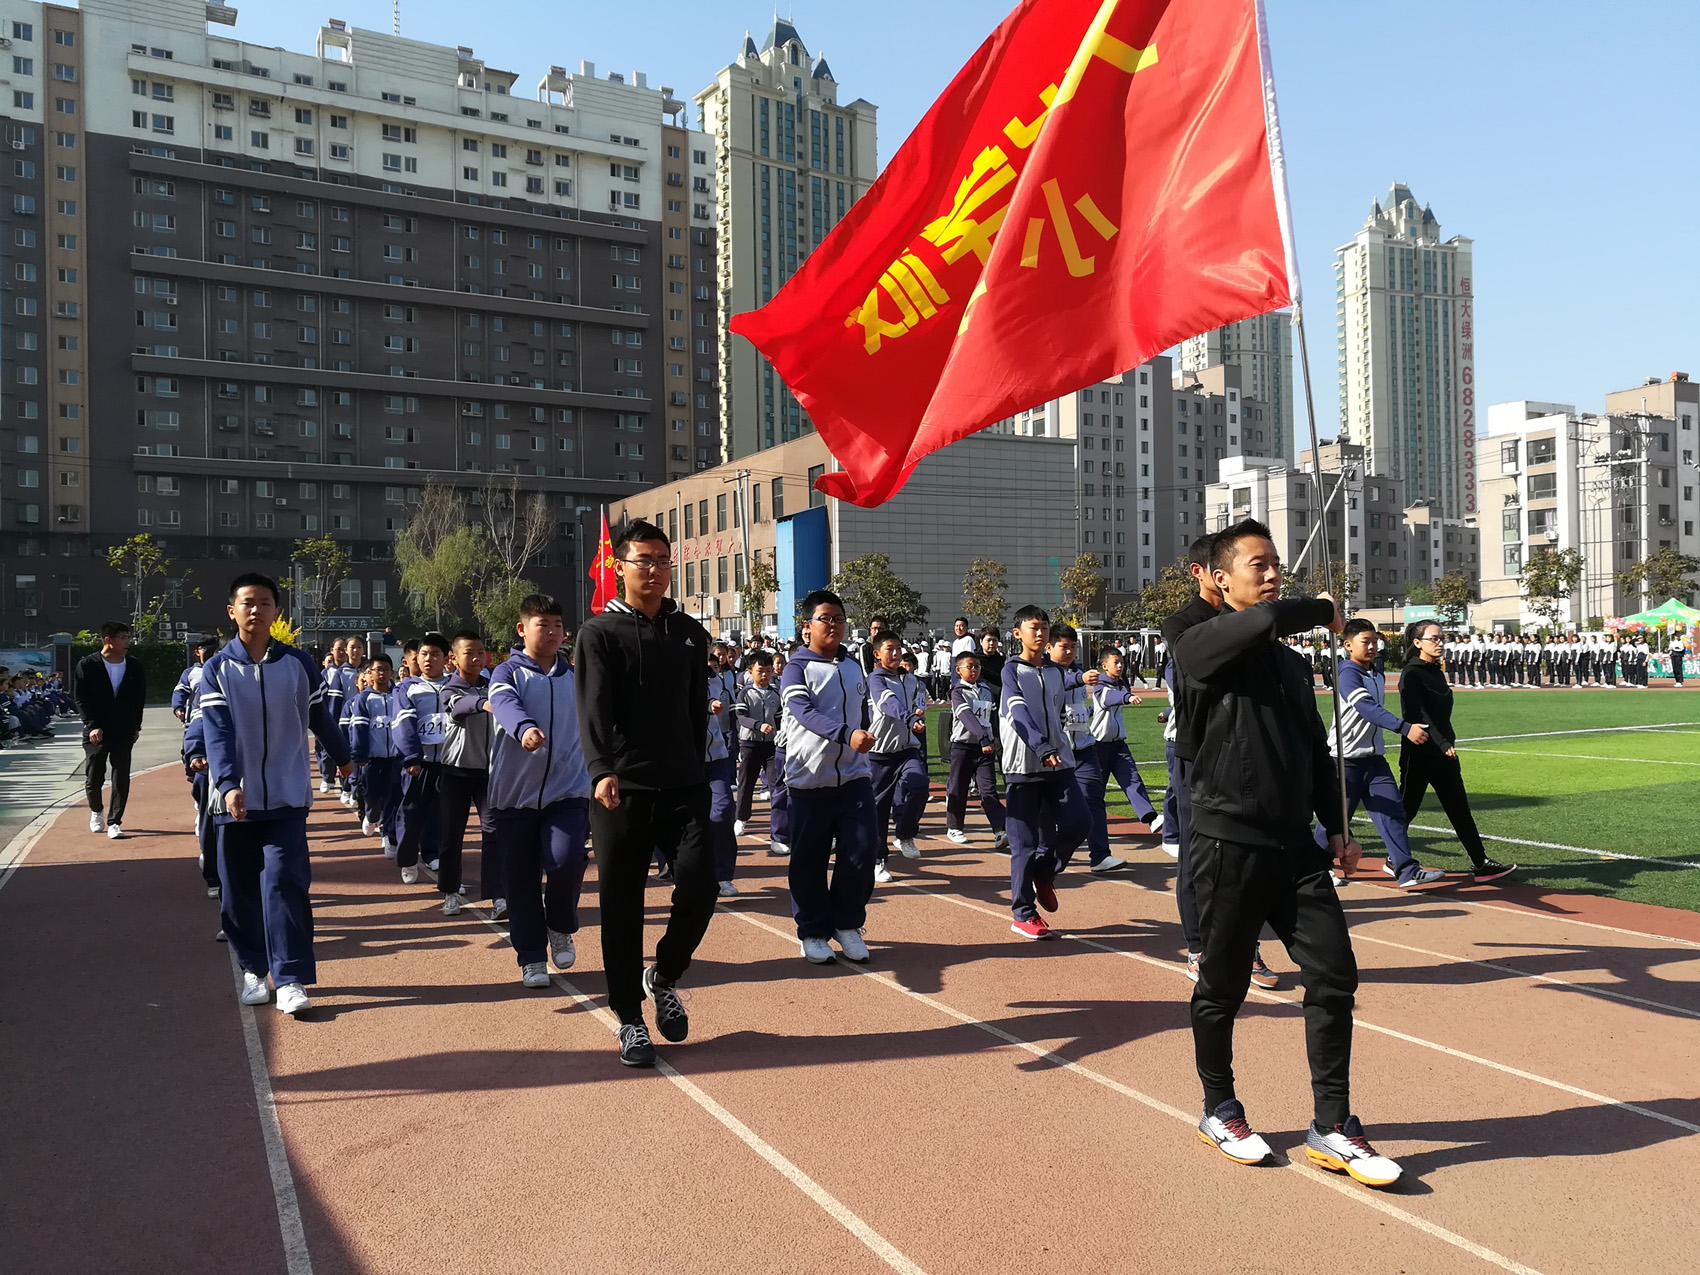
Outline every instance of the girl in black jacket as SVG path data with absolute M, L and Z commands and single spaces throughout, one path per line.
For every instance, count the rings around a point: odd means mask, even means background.
M 1400 674 L 1400 717 L 1427 726 L 1429 739 L 1421 745 L 1402 737 L 1400 753 L 1401 792 L 1407 823 L 1412 823 L 1431 784 L 1473 865 L 1473 879 L 1479 883 L 1495 880 L 1514 871 L 1517 865 L 1500 864 L 1486 854 L 1470 808 L 1462 777 L 1451 719 L 1453 692 L 1443 671 L 1443 632 L 1434 621 L 1416 621 L 1406 627 L 1406 650 L 1416 655 L 1408 659 Z

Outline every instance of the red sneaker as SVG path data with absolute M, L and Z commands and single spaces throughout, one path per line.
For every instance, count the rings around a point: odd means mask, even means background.
M 1054 913 L 1058 910 L 1058 901 L 1053 881 L 1035 882 L 1035 891 L 1038 905 L 1046 911 Z
M 1011 931 L 1030 939 L 1041 940 L 1053 937 L 1052 930 L 1042 917 L 1034 917 L 1029 919 L 1012 921 Z

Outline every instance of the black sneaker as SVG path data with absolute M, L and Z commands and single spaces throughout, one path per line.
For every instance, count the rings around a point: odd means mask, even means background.
M 657 976 L 653 967 L 644 969 L 642 980 L 643 993 L 654 1001 L 659 1032 L 668 1042 L 677 1043 L 684 1041 L 688 1037 L 689 1025 L 688 1014 L 672 983 L 661 979 Z
M 631 1067 L 653 1067 L 656 1060 L 656 1053 L 645 1025 L 640 1022 L 622 1024 L 619 1031 L 620 1057 L 622 1064 Z
M 1508 875 L 1516 870 L 1518 865 L 1514 864 L 1507 865 L 1488 857 L 1473 867 L 1472 878 L 1475 883 L 1487 883 Z

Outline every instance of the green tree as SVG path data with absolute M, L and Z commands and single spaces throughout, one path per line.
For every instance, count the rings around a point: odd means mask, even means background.
M 1435 591 L 1432 585 L 1418 578 L 1413 578 L 1407 583 L 1405 594 L 1408 603 L 1416 605 L 1433 605 L 1435 601 Z
M 1284 574 L 1281 589 L 1281 597 L 1313 596 L 1325 592 L 1330 593 L 1340 604 L 1343 614 L 1349 614 L 1362 579 L 1361 569 L 1341 562 L 1332 560 L 1308 566 L 1301 571 Z
M 875 615 L 883 616 L 893 632 L 900 634 L 911 624 L 923 623 L 928 613 L 919 592 L 891 570 L 889 554 L 872 553 L 844 562 L 829 584 L 830 589 L 843 599 L 849 623 L 864 628 Z
M 107 564 L 119 574 L 130 597 L 132 612 L 130 621 L 135 639 L 140 644 L 155 639 L 164 620 L 166 603 L 170 592 L 181 585 L 181 580 L 173 580 L 170 575 L 173 565 L 163 542 L 143 532 L 107 550 Z
M 745 586 L 740 591 L 740 606 L 743 614 L 750 618 L 749 632 L 757 632 L 761 626 L 761 618 L 766 612 L 767 595 L 778 592 L 779 584 L 776 570 L 770 558 L 764 558 L 758 552 L 752 554 L 747 573 Z
M 416 599 L 420 618 L 439 629 L 461 617 L 458 608 L 461 591 L 475 592 L 488 574 L 490 557 L 482 525 L 469 521 L 466 506 L 453 489 L 433 483 L 426 485 L 406 527 L 396 536 L 394 556 L 403 590 Z
M 526 596 L 539 591 L 538 586 L 530 580 L 520 577 L 500 580 L 493 580 L 474 592 L 472 600 L 473 611 L 486 638 L 504 649 L 515 640 L 521 602 Z
M 1463 621 L 1470 603 L 1480 600 L 1469 579 L 1461 570 L 1451 570 L 1432 587 L 1431 596 L 1447 626 L 1455 626 Z
M 1114 630 L 1132 630 L 1141 627 L 1142 605 L 1139 601 L 1129 600 L 1121 603 L 1113 610 L 1109 618 L 1109 627 Z
M 1685 577 L 1700 572 L 1700 559 L 1667 547 L 1655 551 L 1645 559 L 1634 563 L 1616 576 L 1619 587 L 1629 596 L 1638 600 L 1634 605 L 1636 610 L 1645 610 L 1673 597 L 1686 604 L 1690 602 L 1696 587 L 1695 582 Z
M 963 579 L 963 610 L 970 617 L 978 621 L 980 626 L 1001 629 L 1007 605 L 1006 595 L 1007 569 L 1003 564 L 991 559 L 980 558 L 972 561 Z
M 1104 578 L 1099 574 L 1100 560 L 1096 554 L 1084 553 L 1077 556 L 1075 562 L 1060 573 L 1059 584 L 1062 599 L 1054 618 L 1078 626 L 1082 625 L 1102 602 L 1105 590 Z
M 298 539 L 294 544 L 290 562 L 302 566 L 305 580 L 304 596 L 299 601 L 302 612 L 295 617 L 296 621 L 310 628 L 309 619 L 322 625 L 323 618 L 329 609 L 332 592 L 348 575 L 352 560 L 340 544 L 328 534 L 317 537 Z
M 1189 561 L 1178 557 L 1174 562 L 1161 568 L 1156 578 L 1144 586 L 1141 592 L 1139 608 L 1145 622 L 1153 626 L 1160 626 L 1168 617 L 1191 601 L 1197 593 L 1197 586 L 1191 574 Z
M 1580 583 L 1584 568 L 1584 557 L 1578 549 L 1559 550 L 1548 547 L 1538 547 L 1531 551 L 1519 574 L 1519 581 L 1526 605 L 1552 627 L 1559 627 L 1564 617 L 1566 601 Z

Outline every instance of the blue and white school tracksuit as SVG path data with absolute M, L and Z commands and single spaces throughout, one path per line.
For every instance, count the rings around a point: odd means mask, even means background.
M 1088 714 L 1085 738 L 1074 734 L 1078 763 L 1077 773 L 1086 794 L 1092 825 L 1088 840 L 1089 860 L 1093 865 L 1102 862 L 1110 853 L 1106 804 L 1108 784 L 1112 777 L 1121 787 L 1140 822 L 1150 825 L 1156 818 L 1155 809 L 1126 741 L 1123 710 L 1133 696 L 1123 684 L 1102 677 L 1096 687 L 1082 687 L 1074 704 L 1082 705 Z
M 359 671 L 346 664 L 334 664 L 330 667 L 319 669 L 325 690 L 328 710 L 340 726 L 347 699 L 353 689 Z M 321 743 L 315 748 L 321 779 L 334 786 L 340 786 L 336 773 L 336 767 L 330 763 L 330 755 Z
M 491 673 L 488 691 L 496 726 L 491 748 L 488 795 L 494 839 L 503 852 L 511 939 L 520 967 L 545 961 L 550 930 L 572 935 L 579 929 L 578 905 L 587 859 L 591 783 L 579 736 L 574 671 L 563 654 L 547 672 L 519 648 Z M 532 727 L 545 734 L 544 745 L 528 753 L 519 742 Z
M 440 840 L 438 827 L 439 779 L 442 746 L 450 733 L 449 705 L 444 694 L 448 680 L 446 675 L 435 680 L 415 676 L 404 680 L 393 693 L 392 733 L 403 771 L 397 859 L 398 866 L 407 867 L 423 860 L 428 863 L 437 860 Z M 417 775 L 405 773 L 408 767 L 420 767 Z
M 903 841 L 917 836 L 929 789 L 929 780 L 920 743 L 912 728 L 921 721 L 929 699 L 917 676 L 906 672 L 888 673 L 877 667 L 866 676 L 874 744 L 869 754 L 880 837 L 875 859 L 883 863 L 889 856 L 888 833 Z
M 269 970 L 274 985 L 315 982 L 306 819 L 312 800 L 309 730 L 339 767 L 350 760 L 347 746 L 329 709 L 321 672 L 304 652 L 274 640 L 257 663 L 237 638 L 206 662 L 199 699 L 215 817 L 220 827 L 219 859 L 223 928 L 242 969 L 261 977 Z M 227 811 L 227 795 L 240 788 L 247 805 L 244 819 L 232 820 Z
M 1344 751 L 1348 817 L 1363 802 L 1377 831 L 1388 848 L 1389 863 L 1401 883 L 1415 873 L 1419 867 L 1410 852 L 1406 817 L 1398 784 L 1384 756 L 1383 729 L 1403 735 L 1409 725 L 1384 708 L 1385 678 L 1372 669 L 1365 669 L 1349 658 L 1339 663 L 1338 680 L 1340 724 L 1339 741 Z M 1330 752 L 1335 751 L 1336 731 L 1329 729 Z
M 716 880 L 723 883 L 733 881 L 736 867 L 737 843 L 734 827 L 736 775 L 735 704 L 737 699 L 736 674 L 732 672 L 709 673 L 708 698 L 711 703 L 717 700 L 723 705 L 722 711 L 709 717 L 704 773 L 710 792 L 709 837 L 714 852 Z
M 1075 776 L 1076 759 L 1062 716 L 1065 695 L 1082 677 L 1077 671 L 1066 672 L 1047 660 L 1035 665 L 1016 655 L 1005 661 L 999 723 L 1006 788 L 1006 830 L 1010 846 L 1012 915 L 1018 921 L 1036 918 L 1036 884 L 1050 884 L 1090 832 L 1085 799 Z M 1045 757 L 1058 757 L 1057 767 L 1044 766 Z
M 222 887 L 218 861 L 218 829 L 212 814 L 207 770 L 193 770 L 189 764 L 198 759 L 205 760 L 203 728 L 197 693 L 191 692 L 183 706 L 186 717 L 181 750 L 196 810 L 196 836 L 199 849 L 198 865 L 207 887 Z M 194 666 L 198 673 L 202 666 Z M 196 677 L 196 691 L 200 680 Z
M 361 817 L 379 826 L 385 852 L 394 855 L 398 842 L 398 825 L 401 796 L 401 761 L 392 733 L 393 704 L 390 693 L 381 693 L 373 689 L 362 689 L 348 699 L 342 721 L 356 768 L 355 790 Z
M 804 647 L 793 653 L 781 676 L 781 694 L 788 719 L 785 731 L 785 782 L 790 795 L 791 850 L 788 875 L 798 938 L 831 939 L 837 931 L 862 929 L 874 883 L 874 859 L 880 843 L 869 759 L 849 746 L 852 733 L 870 726 L 866 680 L 857 657 L 843 653 L 832 659 Z M 834 862 L 829 885 L 828 859 Z

